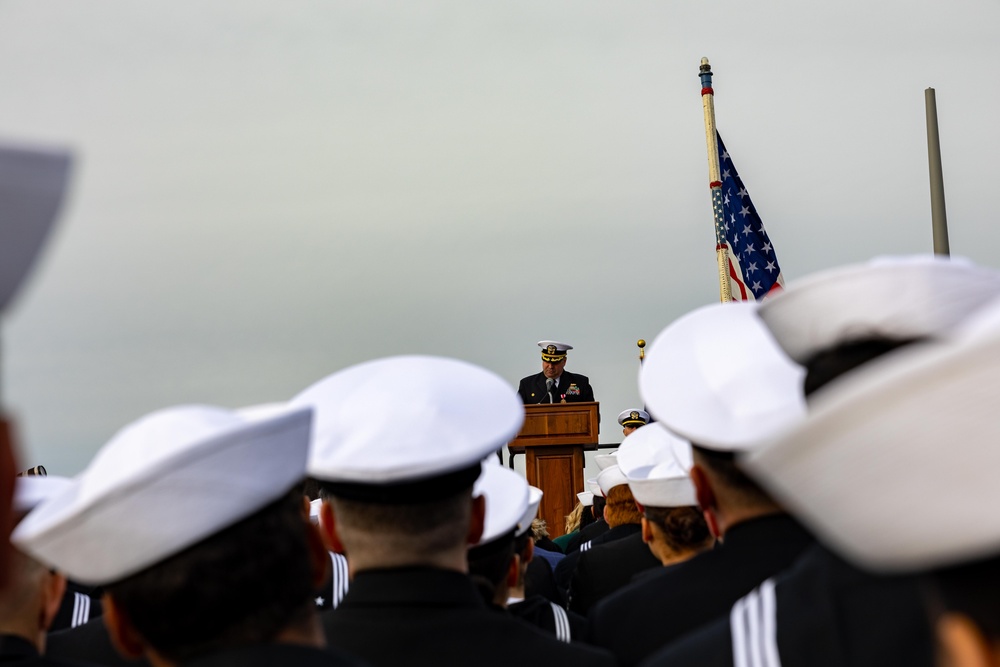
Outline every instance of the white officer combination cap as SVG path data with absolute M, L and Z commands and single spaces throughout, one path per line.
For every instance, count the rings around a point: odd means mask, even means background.
M 543 495 L 543 491 L 537 487 L 529 486 L 529 502 L 524 514 L 518 524 L 516 535 L 519 537 L 530 530 L 533 522 L 537 516 L 538 511 Z
M 15 478 L 15 484 L 12 511 L 15 516 L 26 514 L 43 501 L 50 497 L 62 492 L 74 483 L 70 478 L 58 476 L 45 475 L 43 476 L 25 476 Z
M 99 451 L 86 470 L 72 480 L 72 484 L 35 507 L 18 526 L 11 539 L 19 548 L 80 582 L 93 585 L 110 584 L 137 573 L 254 514 L 289 491 L 305 475 L 312 411 L 308 409 L 287 410 L 273 417 L 251 421 L 228 409 L 198 405 L 173 407 L 154 412 L 123 428 Z
M 991 408 L 1000 402 L 1000 318 L 994 318 L 995 327 L 989 336 L 980 326 L 973 336 L 907 347 L 864 365 L 830 385 L 811 402 L 809 418 L 791 432 L 755 452 L 744 461 L 746 468 L 816 532 L 818 537 L 852 561 L 876 571 L 903 572 L 928 569 L 1000 554 L 1000 491 L 995 472 L 1000 469 L 1000 424 Z
M 967 260 L 931 255 L 879 257 L 865 263 L 821 271 L 790 283 L 781 291 L 761 304 L 759 314 L 787 354 L 800 363 L 805 363 L 817 353 L 842 344 L 869 338 L 888 337 L 894 339 L 935 338 L 957 325 L 992 299 L 1000 296 L 1000 272 L 978 266 Z
M 508 535 L 513 536 L 530 505 L 529 486 L 523 477 L 500 464 L 496 457 L 489 457 L 482 462 L 482 471 L 473 488 L 473 496 L 483 496 L 485 500 L 485 517 L 483 534 L 475 546 L 481 546 Z
M 607 454 L 595 455 L 595 462 L 599 469 L 602 470 L 617 464 L 617 451 Z
M 660 333 L 648 350 L 640 375 L 641 394 L 650 412 L 670 430 L 696 445 L 713 450 L 735 452 L 746 450 L 763 440 L 790 427 L 804 417 L 806 407 L 803 388 L 805 371 L 783 352 L 758 316 L 756 302 L 717 303 L 697 309 L 676 320 Z
M 480 473 L 479 463 L 517 435 L 524 419 L 524 406 L 508 383 L 492 372 L 460 360 L 427 356 L 397 356 L 365 362 L 334 373 L 300 393 L 290 403 L 314 407 L 316 412 L 309 466 L 309 475 L 327 483 L 334 495 L 370 502 L 418 502 L 444 498 L 472 486 Z
M 640 427 L 649 423 L 650 419 L 650 415 L 643 409 L 631 408 L 621 412 L 618 416 L 617 420 L 620 425 L 624 427 Z
M 594 493 L 590 491 L 583 492 L 577 493 L 578 501 L 585 507 L 589 507 L 593 506 Z
M 541 356 L 544 361 L 552 362 L 556 363 L 566 358 L 566 352 L 573 349 L 573 346 L 562 342 L 549 340 L 538 341 L 537 345 L 542 348 Z
M 654 423 L 627 436 L 619 448 L 619 466 L 626 477 L 630 488 L 636 501 L 644 506 L 663 508 L 690 506 L 697 505 L 694 486 L 688 474 L 693 464 L 690 443 L 672 434 L 661 423 Z
M 618 465 L 613 465 L 601 471 L 597 478 L 597 482 L 601 490 L 604 497 L 606 498 L 611 489 L 618 486 L 627 485 L 628 481 L 626 477 Z

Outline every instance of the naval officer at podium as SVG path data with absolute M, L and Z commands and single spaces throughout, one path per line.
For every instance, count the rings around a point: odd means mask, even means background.
M 567 351 L 574 348 L 570 345 L 556 341 L 544 340 L 537 343 L 542 348 L 542 372 L 523 378 L 519 384 L 518 393 L 524 404 L 579 402 L 590 402 L 595 401 L 593 390 L 587 377 L 582 375 L 571 373 L 564 370 L 567 358 Z

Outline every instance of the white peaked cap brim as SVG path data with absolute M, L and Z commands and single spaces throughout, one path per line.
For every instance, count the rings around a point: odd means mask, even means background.
M 251 421 L 230 410 L 206 406 L 179 406 L 154 412 L 123 428 L 98 452 L 91 464 L 64 490 L 40 503 L 18 526 L 11 539 L 19 548 L 83 584 L 98 585 L 113 583 L 145 569 L 251 515 L 282 496 L 304 477 L 312 415 L 309 409 L 289 410 L 270 418 Z
M 545 348 L 550 345 L 554 345 L 558 352 L 564 352 L 573 349 L 573 346 L 562 342 L 550 340 L 542 340 L 537 343 L 538 347 Z
M 25 514 L 48 498 L 62 492 L 74 483 L 71 479 L 65 477 L 48 475 L 46 476 L 32 476 L 16 477 L 13 504 L 13 511 L 15 515 Z
M 821 271 L 793 282 L 761 304 L 759 314 L 774 335 L 779 345 L 795 360 L 804 363 L 817 353 L 840 344 L 872 337 L 887 337 L 896 339 L 936 337 L 958 324 L 1000 294 L 1000 272 L 977 266 L 966 260 L 932 255 L 875 258 L 867 263 Z
M 532 522 L 536 519 L 541 500 L 543 496 L 543 491 L 537 487 L 529 486 L 529 502 L 524 514 L 518 524 L 517 535 L 519 536 L 531 529 Z
M 622 485 L 627 485 L 628 481 L 625 475 L 617 465 L 603 469 L 597 477 L 597 483 L 601 489 L 602 495 L 606 497 L 612 488 Z
M 657 422 L 637 430 L 625 438 L 618 451 L 619 467 L 626 476 L 634 497 L 642 505 L 652 507 L 678 507 L 696 505 L 695 489 L 688 473 L 693 463 L 691 447 L 689 443 L 671 433 L 661 424 Z
M 482 462 L 482 471 L 473 488 L 473 496 L 485 496 L 485 514 L 484 531 L 477 545 L 486 544 L 516 529 L 524 516 L 529 505 L 529 486 L 523 477 L 511 470 L 501 465 L 495 457 L 489 457 Z
M 750 455 L 744 462 L 749 472 L 816 531 L 819 537 L 850 560 L 876 571 L 906 572 L 959 563 L 1000 553 L 1000 488 L 995 477 L 1000 467 L 1000 424 L 991 407 L 1000 404 L 1000 331 L 999 327 L 989 336 L 980 328 L 972 338 L 915 345 L 873 361 L 824 388 L 811 403 L 809 418 L 799 427 Z
M 617 461 L 617 452 L 609 454 L 597 455 L 595 457 L 595 462 L 600 470 L 603 470 L 611 466 L 616 465 Z
M 588 507 L 593 506 L 594 493 L 589 491 L 577 493 L 578 500 L 583 506 Z
M 758 316 L 756 302 L 718 303 L 700 308 L 681 317 L 660 333 L 649 348 L 640 375 L 640 390 L 650 413 L 670 430 L 697 445 L 721 451 L 741 451 L 749 449 L 759 442 L 787 429 L 805 416 L 805 402 L 803 390 L 804 370 L 783 352 Z
M 308 474 L 318 479 L 335 482 L 351 482 L 375 485 L 415 481 L 457 471 L 477 463 L 517 436 L 524 419 L 524 408 L 512 386 L 492 372 L 459 360 L 425 356 L 401 356 L 374 360 L 344 369 L 314 384 L 294 398 L 291 404 L 313 406 L 316 412 Z

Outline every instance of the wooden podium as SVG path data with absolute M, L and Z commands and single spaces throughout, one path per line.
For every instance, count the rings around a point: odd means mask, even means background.
M 564 534 L 565 516 L 571 512 L 577 503 L 577 493 L 585 490 L 584 469 L 584 450 L 597 450 L 599 427 L 599 402 L 576 402 L 549 404 L 525 405 L 526 417 L 521 433 L 508 445 L 511 454 L 526 453 L 526 476 L 528 483 L 541 489 L 544 493 L 538 515 L 546 520 L 551 538 Z

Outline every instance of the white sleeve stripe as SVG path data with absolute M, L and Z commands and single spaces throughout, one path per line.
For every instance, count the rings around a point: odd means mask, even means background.
M 85 623 L 89 620 L 90 610 L 90 596 L 78 592 L 74 592 L 74 606 L 71 621 L 71 627 L 76 627 Z
M 744 618 L 744 610 L 747 603 L 745 598 L 740 598 L 731 609 L 730 618 L 733 652 L 733 661 L 734 667 L 749 667 L 748 663 L 746 647 L 746 630 Z
M 733 647 L 733 657 L 734 667 L 781 667 L 780 656 L 777 645 L 777 632 L 775 582 L 770 578 L 756 589 L 735 603 L 730 614 L 730 622 Z
M 569 643 L 571 640 L 571 633 L 568 618 L 565 610 L 554 602 L 549 602 L 552 609 L 556 636 L 558 640 Z
M 777 604 L 774 579 L 768 579 L 760 586 L 762 609 L 762 639 L 764 664 L 768 667 L 781 667 L 781 663 L 777 643 Z
M 332 566 L 331 587 L 331 607 L 336 609 L 347 592 L 349 583 L 348 578 L 348 570 L 346 558 L 340 554 L 330 552 Z

